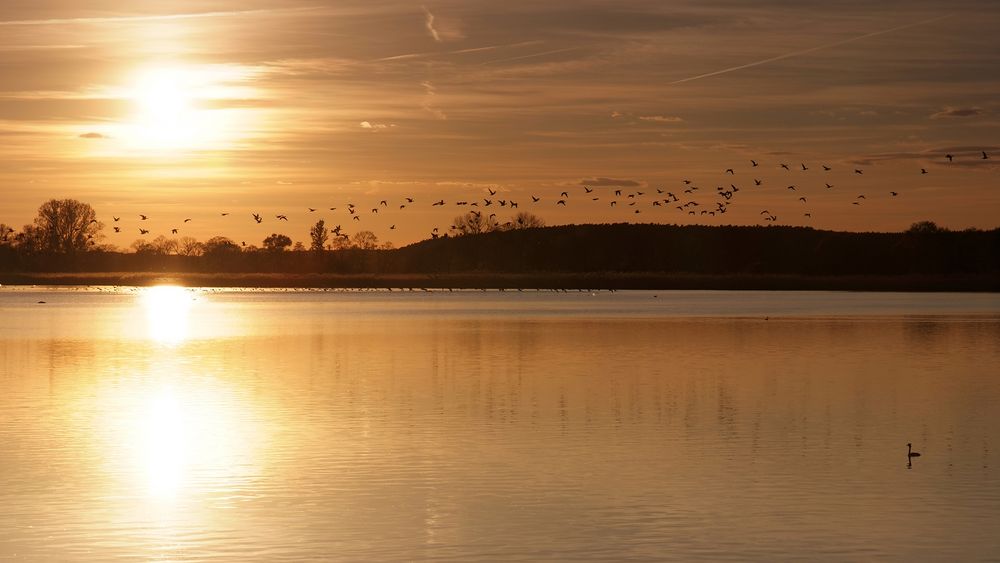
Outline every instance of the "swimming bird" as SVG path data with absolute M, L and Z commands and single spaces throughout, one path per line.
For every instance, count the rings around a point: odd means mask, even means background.
M 231 213 L 226 212 L 224 212 L 219 215 L 223 216 L 227 216 Z
M 856 199 L 866 199 L 865 195 L 862 194 L 858 196 L 857 197 Z
M 796 189 L 795 185 L 790 185 L 786 188 L 789 190 L 795 191 Z
M 912 445 L 911 443 L 907 443 L 908 451 L 908 455 L 907 453 L 908 458 L 919 457 L 921 456 L 921 453 L 912 451 Z

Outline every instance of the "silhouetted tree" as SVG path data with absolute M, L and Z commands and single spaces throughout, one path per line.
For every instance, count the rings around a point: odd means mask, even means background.
M 240 246 L 233 240 L 223 236 L 217 236 L 211 238 L 204 243 L 204 254 L 207 256 L 215 256 L 241 252 L 240 251 Z
M 946 231 L 938 226 L 932 221 L 924 220 L 926 221 L 920 221 L 912 224 L 906 232 L 913 234 L 932 234 Z
M 287 235 L 273 233 L 263 240 L 263 248 L 269 251 L 282 251 L 292 245 L 292 240 Z
M 488 217 L 484 217 L 482 213 L 478 212 L 469 212 L 454 218 L 451 229 L 456 235 L 462 235 L 479 234 L 489 232 L 495 229 L 496 223 L 490 221 Z
M 320 219 L 316 223 L 310 230 L 310 236 L 311 242 L 310 249 L 314 251 L 321 251 L 324 249 L 329 237 L 324 220 Z
M 364 230 L 358 232 L 353 235 L 352 239 L 353 247 L 366 250 L 373 250 L 378 248 L 379 243 L 377 235 L 373 232 L 368 230 Z
M 15 235 L 14 237 L 15 230 L 4 223 L 0 223 L 0 245 L 12 245 L 15 240 Z
M 32 246 L 41 251 L 62 254 L 69 254 L 85 251 L 99 233 L 102 226 L 96 219 L 96 213 L 90 205 L 73 199 L 53 200 L 44 203 L 39 209 L 33 224 L 34 229 L 26 230 L 26 237 L 33 237 Z
M 516 214 L 511 222 L 509 229 L 512 230 L 545 227 L 545 222 L 542 218 L 527 211 L 523 211 Z
M 305 251 L 305 247 L 303 243 L 300 241 L 296 241 L 291 249 L 296 252 L 300 252 Z
M 178 244 L 178 254 L 185 256 L 201 256 L 204 252 L 204 245 L 191 236 L 180 237 Z

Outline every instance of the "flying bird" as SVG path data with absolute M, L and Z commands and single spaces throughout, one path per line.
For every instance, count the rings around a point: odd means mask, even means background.
M 898 196 L 898 192 L 892 191 L 889 192 L 892 197 L 894 197 Z
M 139 230 L 141 235 L 145 235 L 149 233 L 149 230 L 144 229 L 140 228 Z
M 863 173 L 864 172 L 860 169 L 855 169 L 854 172 L 855 174 L 862 175 Z
M 730 174 L 733 175 L 734 175 L 734 172 L 732 168 L 727 168 L 725 172 Z
M 790 170 L 789 166 L 787 164 L 783 163 L 781 163 L 780 166 L 786 170 Z
M 113 217 L 114 222 L 118 222 L 120 219 L 120 217 Z
M 984 160 L 990 159 L 989 158 L 989 157 L 985 151 L 982 151 L 982 155 L 981 159 Z
M 946 154 L 945 157 L 950 161 L 948 162 L 953 162 L 953 160 L 954 156 L 951 154 Z
M 921 169 L 921 174 L 928 174 L 928 171 L 926 169 L 922 168 Z
M 182 222 L 187 223 L 189 222 L 193 219 L 187 218 Z
M 145 215 L 140 214 L 140 219 L 142 220 L 146 220 L 149 218 Z
M 758 165 L 757 161 L 751 159 L 750 163 L 751 162 L 753 167 L 757 167 Z
M 824 164 L 822 167 L 824 171 L 830 171 L 831 169 L 831 167 Z
M 172 230 L 171 228 L 171 233 L 176 235 L 177 233 L 178 235 L 178 229 L 174 228 Z
M 308 208 L 309 212 L 314 212 L 318 209 L 314 208 Z
M 808 169 L 804 163 L 800 163 L 801 167 L 803 171 L 807 171 Z

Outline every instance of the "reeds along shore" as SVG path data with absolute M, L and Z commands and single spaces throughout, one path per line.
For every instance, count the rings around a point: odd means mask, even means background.
M 475 273 L 423 275 L 410 274 L 374 275 L 243 273 L 238 274 L 133 272 L 129 273 L 38 273 L 0 274 L 0 285 L 90 286 L 147 286 L 167 284 L 195 287 L 297 288 L 436 290 L 460 289 L 524 291 L 689 290 L 873 291 L 940 292 L 1000 292 L 1000 275 L 807 276 L 795 275 L 724 275 L 598 272 L 586 274 L 565 273 L 513 274 Z

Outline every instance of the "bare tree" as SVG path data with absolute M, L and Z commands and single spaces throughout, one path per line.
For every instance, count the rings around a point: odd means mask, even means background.
M 489 217 L 485 217 L 479 212 L 469 212 L 454 218 L 451 229 L 456 235 L 465 235 L 486 233 L 495 230 L 496 226 L 496 222 L 491 220 Z
M 360 249 L 369 250 L 377 249 L 379 244 L 378 237 L 374 232 L 367 230 L 357 232 L 353 235 L 352 240 L 353 246 Z
M 34 231 L 29 235 L 37 237 L 36 243 L 40 251 L 64 254 L 86 251 L 100 233 L 102 224 L 97 221 L 95 212 L 90 205 L 73 199 L 57 200 L 53 199 L 42 204 L 34 221 Z
M 316 223 L 310 230 L 310 236 L 311 242 L 310 249 L 314 251 L 322 251 L 327 243 L 329 237 L 324 220 L 320 219 Z
M 195 238 L 188 236 L 183 236 L 178 241 L 178 254 L 185 256 L 201 256 L 204 252 L 204 245 L 196 240 Z
M 545 222 L 542 218 L 527 211 L 523 211 L 516 214 L 511 222 L 511 226 L 509 227 L 511 230 L 535 228 L 545 227 Z

